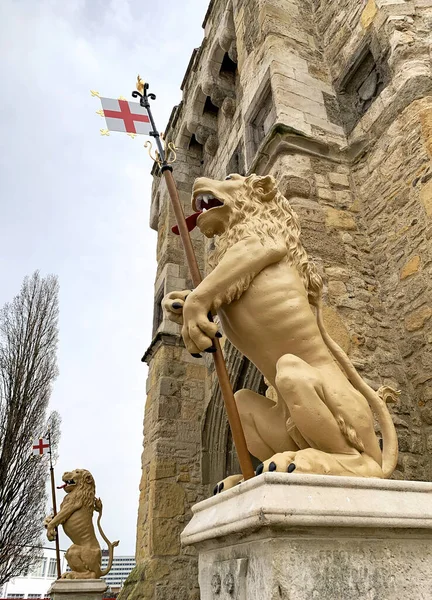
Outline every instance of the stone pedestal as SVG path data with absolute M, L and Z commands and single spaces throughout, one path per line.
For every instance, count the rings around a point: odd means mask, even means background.
M 371 600 L 430 600 L 432 596 L 432 483 L 391 481 L 386 480 L 274 473 L 266 473 L 194 506 L 192 519 L 182 534 L 182 544 L 195 546 L 199 554 L 199 580 L 202 600 Z
M 53 583 L 49 591 L 49 593 L 51 600 L 101 600 L 108 587 L 104 581 L 100 579 L 59 579 Z

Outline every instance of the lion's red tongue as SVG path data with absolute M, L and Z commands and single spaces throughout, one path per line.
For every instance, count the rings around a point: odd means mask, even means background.
M 187 228 L 189 232 L 193 230 L 196 226 L 196 223 L 198 218 L 202 212 L 202 210 L 191 215 L 185 219 L 186 221 Z M 177 235 L 180 235 L 178 225 L 176 225 L 172 227 L 172 232 Z
M 67 484 L 66 483 L 61 486 L 57 486 L 57 489 L 63 489 L 65 488 Z

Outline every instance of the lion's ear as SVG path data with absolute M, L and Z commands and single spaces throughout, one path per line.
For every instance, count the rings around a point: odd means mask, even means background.
M 273 200 L 277 193 L 277 188 L 275 179 L 271 175 L 267 175 L 262 177 L 256 176 L 252 184 L 255 191 L 260 197 L 261 201 L 266 202 Z
M 90 485 L 93 484 L 93 477 L 89 472 L 85 477 L 84 479 L 86 484 Z

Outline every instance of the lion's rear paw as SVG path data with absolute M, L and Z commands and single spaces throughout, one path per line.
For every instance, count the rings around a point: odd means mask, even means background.
M 346 476 L 375 477 L 383 478 L 382 468 L 370 457 L 363 453 L 341 454 L 333 454 L 310 448 L 294 452 L 286 452 L 275 455 L 257 467 L 256 474 L 259 475 L 264 472 L 273 471 L 301 474 L 339 475 Z
M 215 495 L 231 488 L 244 481 L 243 475 L 234 475 L 230 476 L 218 483 L 215 487 L 213 491 L 213 495 Z
M 271 472 L 275 471 L 282 472 L 291 472 L 296 469 L 296 465 L 294 462 L 297 453 L 292 451 L 285 452 L 276 454 L 272 457 L 258 466 L 256 470 L 256 475 L 260 475 L 264 472 Z

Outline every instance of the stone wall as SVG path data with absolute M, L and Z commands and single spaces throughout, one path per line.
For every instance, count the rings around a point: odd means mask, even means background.
M 346 351 L 364 379 L 376 389 L 384 383 L 402 390 L 400 401 L 392 408 L 402 450 L 395 478 L 428 479 L 432 476 L 432 305 L 430 243 L 432 231 L 432 82 L 431 62 L 432 0 L 211 0 L 204 24 L 205 38 L 200 48 L 194 51 L 182 84 L 183 102 L 173 110 L 166 132 L 179 148 L 174 174 L 186 214 L 191 213 L 190 196 L 193 180 L 200 175 L 222 178 L 229 172 L 273 174 L 300 217 L 304 244 L 323 276 L 325 284 L 325 319 L 329 331 Z M 180 240 L 170 232 L 174 218 L 163 179 L 155 167 L 150 226 L 158 231 L 158 268 L 155 290 L 154 338 L 143 359 L 149 364 L 137 536 L 137 567 L 127 581 L 121 598 L 163 600 L 193 600 L 198 598 L 196 557 L 179 546 L 179 533 L 190 517 L 190 506 L 210 493 L 215 481 L 236 469 L 236 459 L 210 357 L 192 359 L 185 350 L 178 326 L 161 318 L 160 299 L 170 290 L 191 288 Z M 257 370 L 226 342 L 224 351 L 234 388 L 247 387 L 264 392 L 265 386 Z M 197 229 L 192 235 L 201 268 L 205 272 L 207 247 Z

